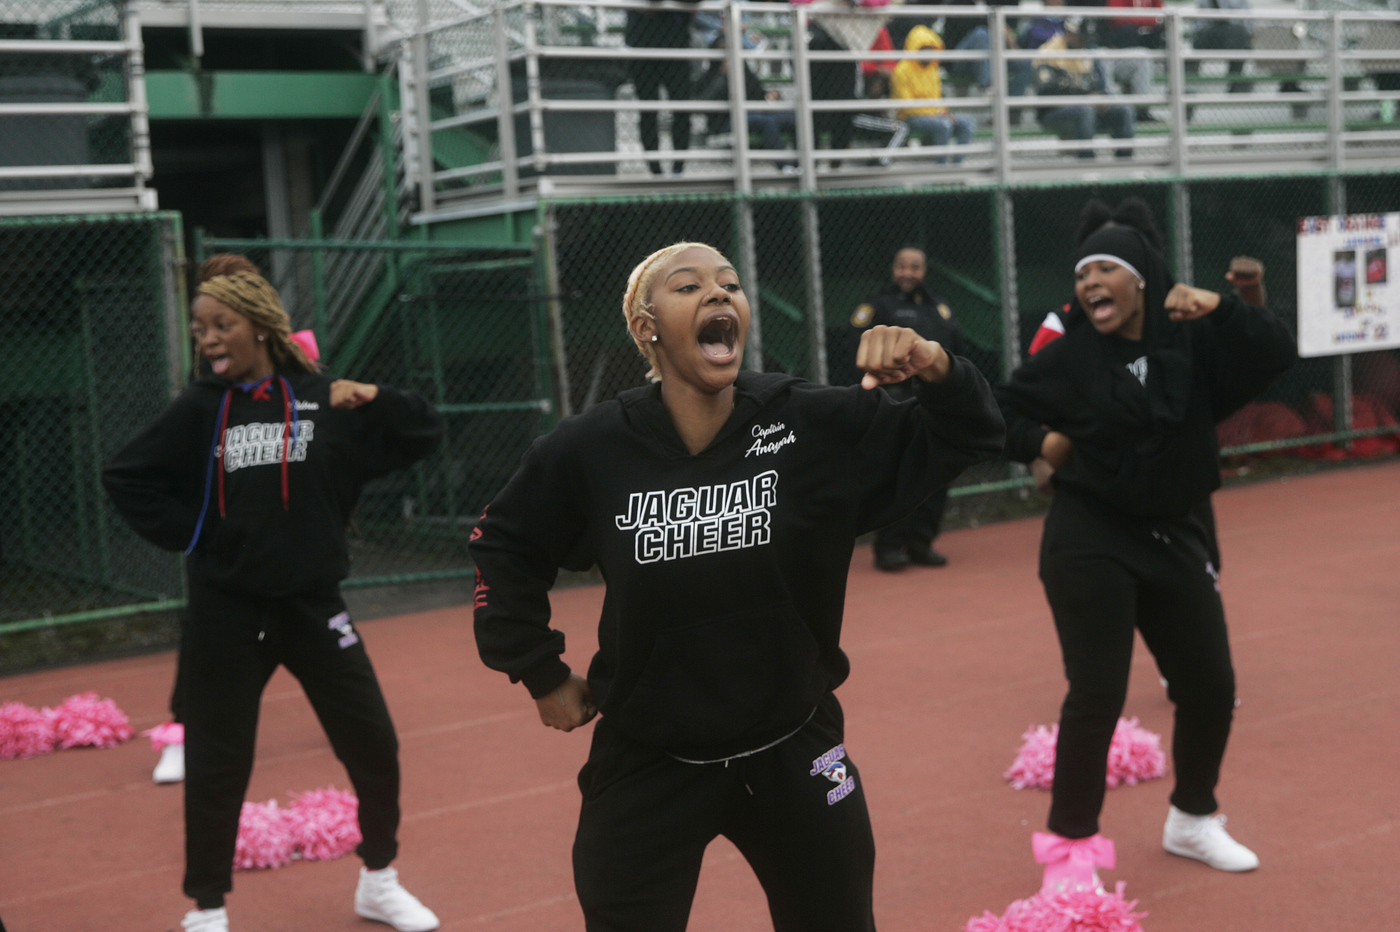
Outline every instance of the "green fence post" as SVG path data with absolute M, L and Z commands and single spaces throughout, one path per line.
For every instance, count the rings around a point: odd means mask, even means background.
M 318 245 L 312 252 L 313 288 L 314 315 L 313 324 L 315 331 L 324 339 L 327 335 L 327 316 L 324 250 Z M 324 240 L 323 219 L 320 207 L 312 207 L 309 216 L 311 238 L 319 244 Z
M 88 464 L 90 485 L 85 485 L 75 474 L 75 493 L 79 494 L 80 510 L 80 526 L 87 532 L 89 522 L 86 514 L 89 498 L 93 498 L 91 528 L 96 539 L 98 577 L 105 585 L 113 581 L 105 515 L 99 496 L 95 494 L 101 487 L 102 449 L 94 359 L 95 351 L 92 332 L 89 291 L 83 287 L 80 314 L 83 361 L 83 382 L 87 427 Z M 75 419 L 74 468 L 77 473 L 78 443 L 77 424 Z M 84 573 L 90 573 L 87 551 L 89 545 L 85 542 L 83 548 Z
M 532 303 L 536 310 L 536 320 L 533 328 L 535 369 L 540 388 L 540 399 L 553 399 L 555 403 L 544 412 L 543 427 L 550 430 L 559 419 L 572 414 L 563 325 L 563 309 L 558 271 L 557 246 L 557 218 L 555 205 L 541 199 L 538 209 L 539 244 L 537 250 L 540 259 L 541 277 L 545 301 Z

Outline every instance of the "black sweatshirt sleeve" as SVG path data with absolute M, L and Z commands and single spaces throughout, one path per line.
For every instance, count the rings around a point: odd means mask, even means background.
M 190 544 L 198 517 L 204 474 L 201 470 L 201 459 L 207 459 L 214 423 L 200 424 L 200 409 L 185 397 L 179 398 L 127 443 L 104 468 L 102 475 L 103 486 L 117 511 L 140 536 L 164 550 L 183 551 Z
M 917 405 L 895 402 L 885 392 L 869 391 L 867 404 L 875 406 L 857 443 L 854 473 L 859 483 L 860 510 L 857 521 L 860 533 L 882 527 L 901 517 L 939 487 L 945 486 L 970 465 L 995 457 L 1002 449 L 1005 427 L 986 381 L 974 365 L 964 358 L 952 356 L 952 368 L 946 381 L 935 384 L 916 380 Z
M 523 682 L 535 699 L 547 694 L 569 677 L 570 669 L 562 660 L 564 634 L 549 627 L 551 612 L 548 594 L 560 566 L 574 566 L 582 561 L 572 556 L 584 531 L 584 518 L 573 491 L 576 477 L 559 451 L 555 434 L 536 441 L 525 456 L 518 471 L 486 509 L 468 547 L 478 571 L 473 623 L 480 657 L 488 667 L 508 674 L 512 682 Z
M 444 429 L 443 417 L 429 402 L 416 393 L 380 385 L 376 399 L 359 409 L 363 418 L 364 433 L 359 448 L 360 469 L 364 479 L 369 480 L 415 463 L 433 451 L 441 439 Z
M 1247 304 L 1236 295 L 1222 295 L 1220 305 L 1206 317 L 1214 343 L 1214 367 L 1211 381 L 1213 414 L 1217 423 L 1248 403 L 1297 360 L 1296 342 L 1285 323 L 1269 310 Z
M 1054 376 L 1053 367 L 1058 348 L 1053 343 L 1026 361 L 1013 372 L 1009 381 L 996 387 L 995 395 L 1005 420 L 1007 433 L 1004 453 L 1006 458 L 1016 462 L 1029 463 L 1040 455 L 1043 440 L 1048 432 L 1046 425 L 1057 423 L 1061 417 L 1060 409 L 1064 384 Z

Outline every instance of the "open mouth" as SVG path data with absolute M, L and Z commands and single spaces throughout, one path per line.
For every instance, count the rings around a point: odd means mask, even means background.
M 227 372 L 230 364 L 230 358 L 227 356 L 220 356 L 216 357 L 206 357 L 214 374 L 222 376 Z
M 707 358 L 718 361 L 728 361 L 734 357 L 739 331 L 738 316 L 728 309 L 718 313 L 703 322 L 699 333 L 698 340 L 701 350 Z
M 1114 306 L 1112 298 L 1106 295 L 1097 295 L 1087 299 L 1085 303 L 1091 318 L 1098 321 L 1104 320 L 1111 316 Z

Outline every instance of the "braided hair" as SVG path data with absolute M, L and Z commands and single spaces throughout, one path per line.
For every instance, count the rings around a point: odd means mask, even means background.
M 256 266 L 244 257 L 233 254 L 217 254 L 201 265 L 197 295 L 208 295 L 248 319 L 254 326 L 267 331 L 269 353 L 275 368 L 317 373 L 319 367 L 291 337 L 291 322 L 276 290 L 257 270 Z
M 227 275 L 240 271 L 250 272 L 257 275 L 261 275 L 261 270 L 249 259 L 244 255 L 233 253 L 216 253 L 208 257 L 199 267 L 197 277 L 197 283 L 202 283 L 213 277 Z

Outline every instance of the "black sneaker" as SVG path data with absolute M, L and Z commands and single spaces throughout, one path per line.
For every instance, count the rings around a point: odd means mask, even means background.
M 909 548 L 908 561 L 921 566 L 940 567 L 947 566 L 948 558 L 944 555 L 934 550 L 929 546 Z
M 875 552 L 874 564 L 877 569 L 887 572 L 896 572 L 909 566 L 912 562 L 910 556 L 900 549 L 896 551 L 879 551 Z

